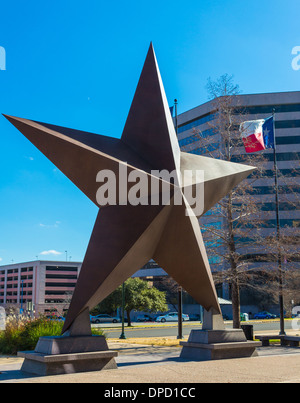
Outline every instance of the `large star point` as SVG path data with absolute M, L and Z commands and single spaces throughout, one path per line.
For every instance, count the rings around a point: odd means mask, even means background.
M 205 213 L 253 171 L 252 167 L 180 152 L 179 146 L 152 44 L 151 43 L 121 138 L 119 139 L 5 115 L 8 120 L 18 129 L 80 189 L 100 208 L 79 276 L 64 326 L 63 332 L 69 329 L 76 319 L 84 310 L 93 308 L 152 258 L 200 304 L 207 310 L 213 308 L 220 313 L 220 308 L 210 269 L 209 263 L 197 218 L 183 192 L 189 188 L 194 188 L 198 185 L 196 175 L 191 175 L 187 183 L 181 184 L 181 175 L 187 170 L 194 172 L 198 170 L 204 171 L 203 184 L 204 188 L 203 207 L 199 216 Z M 96 195 L 100 184 L 96 182 L 97 173 L 103 170 L 110 170 L 115 174 L 120 186 L 120 165 L 126 168 L 128 175 L 136 171 L 148 181 L 147 191 L 143 203 L 136 205 L 126 202 L 118 189 L 115 205 L 99 206 Z M 176 180 L 169 184 L 170 194 L 168 203 L 163 203 L 164 184 L 169 182 L 157 175 L 157 171 L 175 172 Z M 153 193 L 152 183 L 156 183 L 155 191 L 159 193 L 159 203 L 151 204 Z M 128 183 L 128 192 L 133 189 L 134 183 Z M 175 200 L 179 193 L 182 203 L 178 204 Z

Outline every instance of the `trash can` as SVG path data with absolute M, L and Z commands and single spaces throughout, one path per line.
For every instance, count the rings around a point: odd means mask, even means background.
M 241 325 L 242 330 L 243 329 L 246 339 L 249 340 L 253 341 L 254 339 L 253 325 Z

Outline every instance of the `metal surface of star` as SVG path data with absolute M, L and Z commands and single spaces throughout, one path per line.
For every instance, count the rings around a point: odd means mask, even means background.
M 163 86 L 154 51 L 151 43 L 146 59 L 121 138 L 119 139 L 5 115 L 8 120 L 18 129 L 48 158 L 89 198 L 100 208 L 82 266 L 63 329 L 65 333 L 83 312 L 94 307 L 149 261 L 153 259 L 206 310 L 212 309 L 221 312 L 197 216 L 204 214 L 253 171 L 252 167 L 181 152 Z M 123 192 L 118 191 L 125 178 L 120 178 L 120 167 L 126 168 L 127 175 L 137 172 L 148 181 L 146 200 L 150 203 L 125 203 Z M 181 174 L 187 170 L 193 172 L 200 170 L 204 171 L 203 195 L 203 207 L 200 214 L 194 213 L 187 199 L 183 195 L 181 204 L 175 204 L 176 196 L 189 189 L 193 190 L 197 185 L 197 175 L 192 175 L 188 182 L 181 183 Z M 102 170 L 110 170 L 116 175 L 117 183 L 116 203 L 112 205 L 99 206 L 96 195 L 100 185 L 96 180 L 97 174 Z M 177 177 L 171 182 L 169 203 L 162 202 L 164 180 L 154 173 L 162 170 L 173 171 Z M 153 193 L 153 183 L 159 198 L 159 203 L 151 204 Z M 134 182 L 128 182 L 127 191 L 133 190 Z

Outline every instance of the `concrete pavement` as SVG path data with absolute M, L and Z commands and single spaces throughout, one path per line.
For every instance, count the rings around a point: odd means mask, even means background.
M 43 377 L 31 376 L 21 373 L 20 369 L 23 359 L 16 357 L 0 357 L 0 383 L 105 383 L 109 384 L 122 383 L 217 383 L 274 383 L 291 382 L 300 383 L 300 348 L 280 347 L 281 346 L 258 348 L 259 356 L 254 358 L 245 358 L 203 362 L 184 361 L 179 358 L 180 352 L 180 347 L 168 347 L 131 344 L 129 340 L 125 342 L 109 342 L 110 349 L 119 351 L 118 364 L 118 369 L 106 371 Z

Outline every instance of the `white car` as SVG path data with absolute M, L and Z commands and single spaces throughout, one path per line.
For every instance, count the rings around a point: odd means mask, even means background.
M 171 321 L 178 322 L 178 313 L 176 312 L 170 312 L 170 313 L 163 315 L 161 315 L 156 318 L 156 322 L 161 322 L 163 323 L 168 321 L 169 322 L 173 322 Z M 182 321 L 189 321 L 189 316 L 186 314 L 182 314 Z
M 119 323 L 120 321 L 120 319 L 116 317 L 111 317 L 110 315 L 104 314 L 100 314 L 96 316 L 91 316 L 90 319 L 91 323 L 95 324 L 104 323 Z

